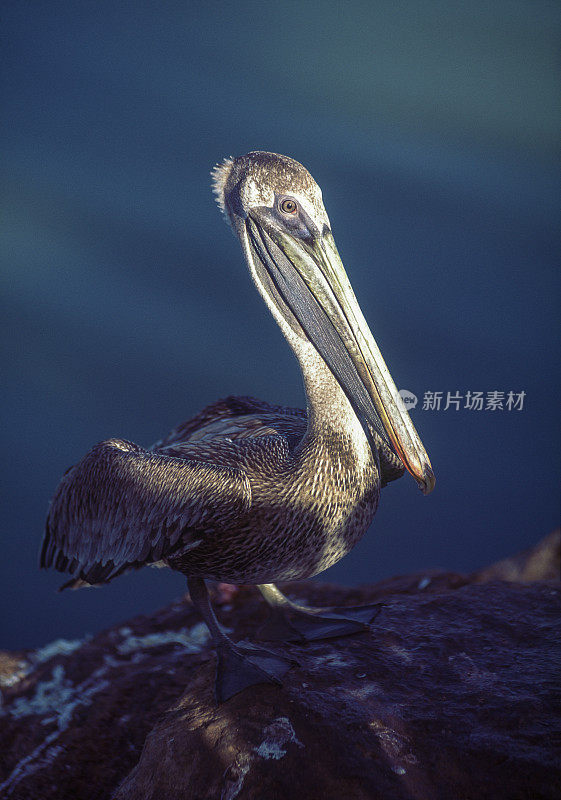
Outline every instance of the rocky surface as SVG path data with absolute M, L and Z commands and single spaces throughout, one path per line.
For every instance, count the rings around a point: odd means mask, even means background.
M 59 641 L 34 652 L 0 653 L 0 797 L 23 799 L 230 800 L 415 798 L 419 800 L 561 798 L 561 589 L 558 581 L 559 534 L 555 534 L 530 553 L 505 562 L 471 576 L 427 572 L 349 591 L 313 582 L 287 586 L 291 597 L 316 605 L 351 605 L 379 600 L 384 604 L 370 631 L 336 640 L 281 647 L 299 662 L 286 676 L 284 687 L 256 686 L 217 707 L 212 696 L 214 658 L 206 632 L 187 600 L 178 602 L 148 617 L 140 617 L 86 641 Z M 228 602 L 217 609 L 235 638 L 251 638 L 268 612 L 255 589 L 220 594 Z

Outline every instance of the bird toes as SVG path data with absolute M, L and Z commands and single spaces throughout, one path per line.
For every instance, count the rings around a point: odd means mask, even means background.
M 224 702 L 250 686 L 265 683 L 282 685 L 282 678 L 295 662 L 264 649 L 256 647 L 244 642 L 239 642 L 234 645 L 223 645 L 217 649 L 217 664 L 215 688 L 217 702 Z

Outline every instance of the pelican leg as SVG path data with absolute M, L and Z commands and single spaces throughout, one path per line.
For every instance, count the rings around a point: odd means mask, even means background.
M 312 608 L 295 603 L 288 598 L 273 584 L 257 585 L 270 608 L 270 616 L 259 632 L 259 638 L 268 641 L 284 641 L 301 642 L 349 635 L 369 629 L 369 624 L 379 612 L 381 604 L 375 604 L 337 609 L 333 608 Z
M 188 577 L 188 588 L 193 603 L 209 629 L 217 655 L 215 690 L 217 702 L 224 702 L 247 687 L 262 683 L 271 683 L 282 685 L 281 679 L 294 663 L 265 649 L 257 647 L 245 642 L 233 642 L 226 634 L 217 619 L 211 604 L 204 579 Z

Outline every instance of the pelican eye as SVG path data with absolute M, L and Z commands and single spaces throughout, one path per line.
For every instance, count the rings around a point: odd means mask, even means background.
M 298 205 L 294 199 L 288 198 L 284 198 L 280 203 L 280 208 L 283 213 L 289 215 L 293 215 L 297 213 L 298 209 Z

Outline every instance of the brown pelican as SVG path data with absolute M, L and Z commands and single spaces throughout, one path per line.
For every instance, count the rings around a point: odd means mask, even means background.
M 261 638 L 303 641 L 362 631 L 375 614 L 375 606 L 321 610 L 296 605 L 278 590 L 272 581 L 288 581 L 318 574 L 343 557 L 362 537 L 377 510 L 380 488 L 409 470 L 424 493 L 431 492 L 435 482 L 430 463 L 360 309 L 340 259 L 318 185 L 302 165 L 288 157 L 257 150 L 217 166 L 213 172 L 215 195 L 241 244 L 253 281 L 300 363 L 307 399 L 307 411 L 275 406 L 249 398 L 231 397 L 209 406 L 148 450 L 118 438 L 100 443 L 64 475 L 51 504 L 39 564 L 74 575 L 63 588 L 106 583 L 127 570 L 161 562 L 187 576 L 190 596 L 209 628 L 217 653 L 216 697 L 220 701 L 255 683 L 279 681 L 293 662 L 266 649 L 228 638 L 213 613 L 204 579 L 258 586 L 273 611 Z

